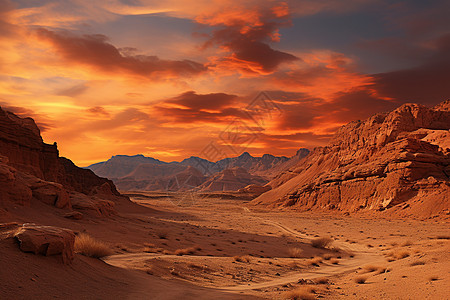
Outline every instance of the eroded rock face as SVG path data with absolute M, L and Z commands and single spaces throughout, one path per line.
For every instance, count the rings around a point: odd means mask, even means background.
M 75 234 L 70 230 L 62 228 L 50 226 L 45 226 L 25 223 L 15 234 L 15 238 L 19 241 L 20 249 L 24 252 L 29 252 L 46 256 L 57 255 L 61 255 L 64 263 L 69 264 L 73 261 L 74 255 L 74 250 Z
M 120 195 L 111 181 L 97 176 L 90 170 L 78 168 L 70 160 L 60 157 L 56 144 L 50 145 L 43 142 L 37 126 L 31 118 L 21 118 L 9 112 L 5 112 L 0 107 L 0 206 L 8 200 L 21 205 L 30 205 L 31 201 L 36 200 L 60 208 L 71 208 L 71 201 L 68 193 L 73 191 L 92 197 L 91 202 L 96 203 L 102 200 L 121 201 L 128 202 L 128 198 Z M 101 203 L 96 206 L 104 207 L 100 211 L 109 215 L 111 206 Z
M 345 211 L 356 211 L 362 209 L 384 210 L 410 201 L 418 205 L 415 200 L 423 196 L 425 191 L 433 192 L 436 205 L 427 213 L 431 214 L 448 209 L 449 201 L 448 197 L 450 169 L 450 156 L 447 148 L 450 126 L 450 102 L 448 101 L 432 109 L 416 104 L 405 104 L 389 114 L 378 114 L 364 121 L 356 121 L 342 127 L 327 147 L 317 148 L 300 164 L 294 167 L 270 184 L 274 189 L 255 199 L 254 203 L 282 207 L 294 207 L 300 209 L 337 209 Z

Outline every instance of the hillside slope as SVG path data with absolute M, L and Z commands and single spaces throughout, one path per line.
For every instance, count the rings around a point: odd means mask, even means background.
M 252 203 L 272 207 L 293 208 L 302 210 L 319 209 L 326 209 L 346 211 L 371 210 L 394 210 L 405 215 L 420 215 L 427 216 L 449 212 L 450 180 L 450 151 L 448 147 L 450 138 L 450 100 L 433 108 L 429 108 L 415 104 L 406 104 L 387 114 L 378 114 L 364 121 L 354 121 L 340 128 L 328 146 L 314 149 L 297 167 L 292 168 L 291 172 L 281 175 L 271 183 L 273 189 L 256 198 Z

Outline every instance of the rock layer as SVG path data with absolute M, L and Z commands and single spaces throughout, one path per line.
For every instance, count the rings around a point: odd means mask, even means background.
M 450 123 L 450 102 L 447 101 L 434 108 L 429 108 L 415 104 L 406 104 L 387 114 L 378 114 L 364 121 L 351 122 L 340 129 L 327 147 L 316 148 L 304 161 L 278 177 L 270 183 L 273 189 L 254 200 L 253 203 L 279 207 L 291 207 L 304 210 L 315 209 L 336 209 L 344 211 L 371 210 L 384 210 L 394 207 L 404 209 L 405 213 L 415 211 L 417 205 L 426 207 L 426 214 L 431 215 L 449 210 L 450 182 L 450 158 L 448 146 Z
M 99 177 L 89 170 L 79 168 L 66 158 L 60 157 L 56 143 L 52 145 L 44 143 L 37 126 L 31 118 L 21 118 L 9 112 L 3 111 L 0 107 L 0 205 L 4 205 L 8 200 L 21 205 L 28 205 L 34 200 L 60 208 L 71 208 L 73 195 L 79 193 L 90 198 L 92 203 L 100 207 L 96 210 L 100 212 L 106 211 L 110 214 L 110 209 L 102 209 L 106 205 L 98 199 L 104 201 L 109 200 L 114 202 L 129 201 L 128 197 L 120 196 L 111 180 Z

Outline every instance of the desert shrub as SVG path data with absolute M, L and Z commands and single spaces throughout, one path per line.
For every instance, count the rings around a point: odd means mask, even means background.
M 311 240 L 311 245 L 316 248 L 325 248 L 331 245 L 333 241 L 331 238 L 325 237 L 322 237 L 318 238 Z
M 410 252 L 406 250 L 396 250 L 398 251 L 394 251 L 387 254 L 388 258 L 388 261 L 391 261 L 405 258 L 409 256 L 410 256 Z
M 321 257 L 315 257 L 309 260 L 309 265 L 315 266 L 319 266 L 320 262 L 321 264 L 322 262 L 323 261 Z
M 331 260 L 330 258 L 330 263 L 333 264 L 339 264 L 339 260 L 336 258 L 332 258 Z
M 323 255 L 322 254 L 323 259 L 327 260 L 331 260 L 329 259 L 333 258 L 333 255 L 328 253 L 327 253 Z
M 191 255 L 196 253 L 196 252 L 201 250 L 201 247 L 199 246 L 188 247 L 190 248 L 179 249 L 175 250 L 174 254 L 179 256 L 186 255 Z
M 234 260 L 238 262 L 245 262 L 249 263 L 251 260 L 250 256 L 246 255 L 242 256 L 234 256 Z
M 303 250 L 300 248 L 289 248 L 288 251 L 289 257 L 294 258 L 301 258 L 302 256 Z
M 425 262 L 423 261 L 417 260 L 419 261 L 415 261 L 410 264 L 410 266 L 425 265 Z
M 101 258 L 113 254 L 113 251 L 104 242 L 97 240 L 90 236 L 84 233 L 81 233 L 76 236 L 75 240 L 74 249 L 75 247 L 75 252 L 89 257 L 97 258 Z
M 317 284 L 328 284 L 329 282 L 329 280 L 325 277 L 320 277 L 322 278 L 318 278 L 313 281 Z
M 168 233 L 164 231 L 160 231 L 155 234 L 159 237 L 157 238 L 163 239 L 167 239 L 168 235 Z
M 316 299 L 315 295 L 315 291 L 313 288 L 309 287 L 301 287 L 294 290 L 285 293 L 284 297 L 285 299 L 296 300 L 311 300 Z
M 364 284 L 366 282 L 367 278 L 366 276 L 359 276 L 355 277 L 355 282 L 359 284 Z
M 431 276 L 427 279 L 430 281 L 435 281 L 439 280 L 439 276 L 435 275 Z

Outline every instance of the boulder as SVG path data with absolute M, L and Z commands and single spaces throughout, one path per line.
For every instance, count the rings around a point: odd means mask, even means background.
M 32 192 L 33 197 L 42 202 L 49 205 L 52 205 L 58 208 L 63 208 L 67 207 L 70 208 L 71 204 L 69 199 L 69 195 L 62 185 L 56 183 L 44 181 L 39 181 L 31 186 Z
M 73 261 L 74 255 L 74 249 L 75 235 L 73 231 L 67 229 L 56 227 L 31 224 L 26 223 L 19 229 L 15 235 L 15 237 L 19 243 L 20 249 L 24 252 L 29 252 L 46 256 L 57 255 L 61 255 L 64 263 L 69 264 Z
M 80 220 L 83 219 L 83 214 L 81 212 L 73 211 L 71 212 L 69 212 L 65 214 L 64 215 L 65 218 L 76 220 Z

